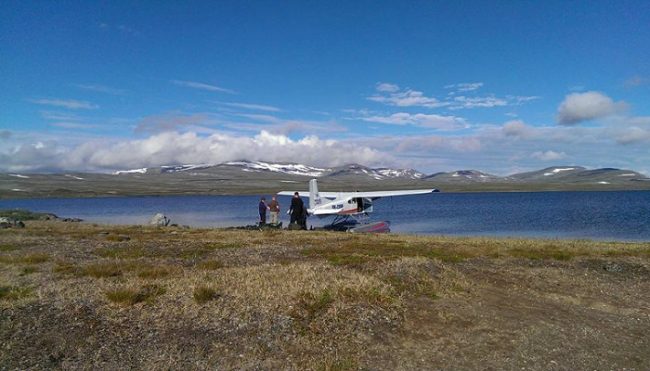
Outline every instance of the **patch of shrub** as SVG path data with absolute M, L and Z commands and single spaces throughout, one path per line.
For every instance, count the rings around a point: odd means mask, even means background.
M 0 300 L 17 300 L 26 297 L 30 295 L 32 291 L 32 289 L 28 287 L 6 286 L 0 286 Z
M 170 274 L 170 269 L 166 267 L 153 266 L 151 267 L 146 267 L 139 270 L 137 274 L 138 278 L 149 279 L 156 279 L 165 277 Z
M 110 290 L 105 293 L 107 299 L 114 303 L 122 305 L 133 305 L 142 302 L 151 303 L 157 297 L 165 293 L 165 289 L 157 285 L 146 285 L 139 289 L 131 288 L 125 288 Z
M 1 244 L 3 245 L 0 245 L 0 251 L 3 252 L 7 252 L 17 250 L 18 248 L 17 246 L 5 244 Z
M 85 276 L 91 276 L 95 278 L 110 277 L 122 276 L 123 271 L 121 266 L 115 263 L 96 263 L 83 267 L 78 273 L 78 275 Z
M 109 247 L 107 248 L 102 248 L 95 250 L 95 254 L 96 254 L 102 257 L 109 258 L 131 259 L 135 259 L 148 256 L 147 252 L 144 248 L 140 247 Z
M 43 263 L 49 261 L 50 257 L 49 255 L 40 253 L 34 253 L 36 254 L 31 254 L 23 256 L 10 256 L 4 255 L 0 256 L 0 263 L 13 264 L 38 264 Z
M 224 267 L 224 265 L 222 262 L 215 260 L 207 260 L 198 264 L 198 268 L 205 270 L 217 270 Z
M 207 302 L 215 299 L 221 296 L 214 289 L 206 286 L 196 286 L 193 292 L 193 297 L 196 302 L 200 304 L 203 304 Z
M 38 270 L 36 267 L 32 266 L 26 266 L 28 267 L 24 267 L 21 273 L 22 276 L 31 274 L 37 272 Z

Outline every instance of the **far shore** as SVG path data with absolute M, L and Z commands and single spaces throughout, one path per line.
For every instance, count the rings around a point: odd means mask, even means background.
M 377 370 L 414 369 L 650 369 L 650 337 L 650 243 L 412 236 L 388 234 L 382 235 L 275 230 L 253 231 L 173 227 L 118 226 L 27 220 L 25 228 L 0 229 L 0 364 L 9 369 L 90 368 L 254 369 Z

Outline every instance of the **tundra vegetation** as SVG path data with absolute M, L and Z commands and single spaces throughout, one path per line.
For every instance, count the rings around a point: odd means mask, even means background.
M 433 237 L 304 231 L 248 231 L 93 225 L 55 221 L 29 221 L 24 229 L 0 230 L 0 369 L 82 368 L 87 369 L 145 368 L 150 369 L 311 369 L 319 370 L 384 369 L 650 369 L 650 243 Z

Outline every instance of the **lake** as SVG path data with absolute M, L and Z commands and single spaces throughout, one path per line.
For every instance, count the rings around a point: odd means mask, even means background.
M 391 232 L 398 233 L 473 236 L 486 236 L 641 241 L 650 241 L 650 191 L 629 191 L 625 192 L 538 192 L 486 193 L 441 193 L 380 199 L 375 202 L 372 220 L 391 220 Z M 221 227 L 254 224 L 257 220 L 257 210 L 258 196 L 149 196 L 145 197 L 21 199 L 11 200 L 0 200 L 0 209 L 23 208 L 34 211 L 55 213 L 61 217 L 77 217 L 89 222 L 113 224 L 146 224 L 155 213 L 161 212 L 168 216 L 173 223 L 201 227 Z M 290 202 L 290 197 L 278 197 L 283 209 L 281 216 L 286 226 L 289 217 L 285 213 Z M 320 226 L 328 221 L 310 217 L 307 225 Z

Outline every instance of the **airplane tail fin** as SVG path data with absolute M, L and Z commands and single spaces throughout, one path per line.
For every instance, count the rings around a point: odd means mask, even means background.
M 321 204 L 321 199 L 319 195 L 317 183 L 317 179 L 312 179 L 309 183 L 309 209 L 312 209 Z

